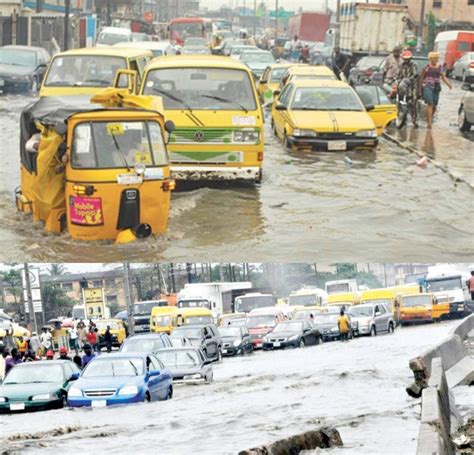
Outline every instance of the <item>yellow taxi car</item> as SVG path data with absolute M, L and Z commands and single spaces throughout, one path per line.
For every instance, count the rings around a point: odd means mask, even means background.
M 286 84 L 292 81 L 301 80 L 313 79 L 322 80 L 337 80 L 335 73 L 329 67 L 322 65 L 316 65 L 316 66 L 305 64 L 292 64 L 286 71 L 282 76 L 280 82 L 279 86 L 279 90 L 282 90 Z
M 302 80 L 289 82 L 272 105 L 272 127 L 274 132 L 287 148 L 306 148 L 325 151 L 342 151 L 360 149 L 375 149 L 378 143 L 377 131 L 374 122 L 353 89 L 346 83 L 336 80 Z
M 273 98 L 273 92 L 279 88 L 280 82 L 287 69 L 293 65 L 290 63 L 276 63 L 268 66 L 262 75 L 259 81 L 258 88 L 258 92 L 262 101 L 269 100 Z
M 366 108 L 370 108 L 370 114 L 376 126 L 378 135 L 381 135 L 386 127 L 397 118 L 397 106 L 391 102 L 384 90 L 381 87 L 373 85 L 359 85 L 354 87 L 354 88 Z
M 146 64 L 154 57 L 151 50 L 130 48 L 101 47 L 99 48 L 88 48 L 74 49 L 56 54 L 48 66 L 40 91 L 40 97 L 53 96 L 82 95 L 92 95 L 105 88 L 113 85 L 116 73 L 118 69 L 136 71 L 138 76 L 138 84 L 143 75 Z
M 101 347 L 105 346 L 103 339 L 108 326 L 110 327 L 110 331 L 112 335 L 112 347 L 120 347 L 126 337 L 126 331 L 125 326 L 122 320 L 116 319 L 103 319 L 94 321 L 99 332 Z
M 263 114 L 251 71 L 248 67 L 239 62 L 224 56 L 181 55 L 155 58 L 147 67 L 142 85 L 141 94 L 162 96 L 166 118 L 174 122 L 176 129 L 170 134 L 168 147 L 173 177 L 178 180 L 242 180 L 259 182 L 262 177 L 262 167 L 264 152 Z

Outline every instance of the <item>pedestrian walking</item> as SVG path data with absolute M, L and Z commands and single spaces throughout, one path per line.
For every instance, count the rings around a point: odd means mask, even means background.
M 10 356 L 7 357 L 5 361 L 5 375 L 7 375 L 10 370 L 16 365 L 22 363 L 22 359 L 19 350 L 16 348 L 12 348 Z
M 77 355 L 80 349 L 80 344 L 79 335 L 77 330 L 74 326 L 69 329 L 69 340 L 70 349 L 74 350 L 76 355 Z
M 78 324 L 78 332 L 81 348 L 88 342 L 87 339 L 87 335 L 88 331 L 84 323 L 80 326 L 80 328 Z
M 83 348 L 84 354 L 82 358 L 82 368 L 85 368 L 90 361 L 97 356 L 96 355 L 93 351 L 92 348 L 93 347 L 89 344 L 85 344 Z
M 471 296 L 471 300 L 474 301 L 474 270 L 472 271 L 471 272 L 471 276 L 467 281 L 466 283 L 468 287 Z
M 39 350 L 41 345 L 40 339 L 35 331 L 34 332 L 33 330 L 32 335 L 29 340 L 29 348 L 36 353 L 38 353 Z
M 398 90 L 400 94 L 405 91 L 411 103 L 410 108 L 412 120 L 414 127 L 418 127 L 417 118 L 418 120 L 418 76 L 417 72 L 418 72 L 416 64 L 412 60 L 412 51 L 406 50 L 402 54 L 402 64 L 399 72 L 397 76 L 398 86 Z M 401 85 L 406 83 L 407 85 Z
M 106 345 L 107 353 L 110 353 L 112 350 L 112 344 L 113 338 L 112 334 L 110 330 L 110 326 L 108 324 L 107 327 L 103 337 L 105 345 Z
M 51 349 L 52 345 L 52 336 L 48 328 L 47 329 L 46 327 L 42 329 L 42 333 L 40 337 L 41 347 L 43 354 L 48 352 Z
M 68 352 L 67 348 L 63 346 L 59 350 L 59 360 L 65 360 L 72 361 L 72 359 L 69 355 L 68 357 Z
M 345 314 L 344 309 L 340 309 L 340 316 L 338 319 L 338 326 L 341 340 L 343 341 L 347 341 L 351 329 L 350 322 L 350 321 L 347 315 Z
M 424 67 L 421 73 L 419 83 L 419 94 L 422 94 L 423 98 L 427 105 L 427 125 L 428 129 L 432 128 L 433 117 L 436 112 L 441 90 L 441 80 L 448 86 L 451 91 L 452 86 L 445 74 L 443 68 L 439 63 L 439 53 L 435 52 L 431 52 L 428 54 L 429 64 Z
M 87 343 L 91 346 L 94 351 L 96 350 L 96 346 L 98 341 L 97 338 L 97 333 L 93 327 L 90 327 L 90 329 L 88 333 L 87 334 Z
M 343 75 L 347 79 L 349 65 L 350 61 L 348 56 L 342 53 L 339 46 L 334 47 L 334 51 L 332 59 L 332 68 L 338 79 L 341 80 Z
M 28 344 L 27 340 L 20 336 L 18 342 L 18 349 L 22 358 L 24 357 L 26 353 L 28 348 Z
M 300 51 L 302 47 L 302 44 L 298 36 L 299 35 L 294 35 L 292 42 L 291 40 L 290 49 L 290 58 L 293 63 L 297 63 L 299 61 L 300 55 Z

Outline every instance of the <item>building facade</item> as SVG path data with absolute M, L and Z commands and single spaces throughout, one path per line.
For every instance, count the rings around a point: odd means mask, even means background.
M 425 0 L 425 16 L 431 11 L 438 22 L 444 23 L 451 28 L 454 25 L 464 26 L 464 24 L 474 26 L 474 0 Z M 416 23 L 418 24 L 422 5 L 422 0 L 405 0 L 401 3 L 407 4 L 410 17 Z

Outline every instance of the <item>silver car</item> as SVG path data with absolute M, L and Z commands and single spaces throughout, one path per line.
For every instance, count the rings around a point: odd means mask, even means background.
M 459 129 L 463 132 L 469 131 L 474 123 L 474 83 L 463 83 L 462 89 L 468 91 L 461 100 L 459 109 L 458 114 L 458 123 Z
M 452 72 L 452 78 L 461 80 L 464 82 L 474 82 L 474 52 L 468 52 L 456 61 L 454 64 Z
M 368 304 L 364 304 L 351 306 L 348 311 L 353 327 L 354 335 L 358 336 L 363 335 L 368 335 L 375 336 L 380 333 L 393 333 L 395 328 L 395 323 L 393 313 L 382 303 L 372 303 Z

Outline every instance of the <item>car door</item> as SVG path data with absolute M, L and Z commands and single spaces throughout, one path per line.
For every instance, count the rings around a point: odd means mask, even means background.
M 250 351 L 252 346 L 251 339 L 250 335 L 246 327 L 242 327 L 241 331 L 242 335 L 243 342 L 243 349 L 247 351 Z
M 377 134 L 381 135 L 388 124 L 397 118 L 397 107 L 391 102 L 386 94 L 381 87 L 373 85 L 363 85 L 354 87 L 361 100 L 366 108 L 369 107 L 368 113 L 374 122 L 377 129 Z
M 217 345 L 216 341 L 213 336 L 212 330 L 211 330 L 210 326 L 205 326 L 203 330 L 204 340 L 205 350 L 209 358 L 216 358 L 217 356 Z
M 149 355 L 146 360 L 147 368 L 147 372 L 152 370 L 156 370 L 160 371 L 160 374 L 156 376 L 149 376 L 148 382 L 148 386 L 152 399 L 163 399 L 166 394 L 166 390 L 165 377 L 163 373 L 164 367 L 157 358 L 153 355 Z
M 285 128 L 288 118 L 288 110 L 278 110 L 275 108 L 279 105 L 284 105 L 288 107 L 289 102 L 293 91 L 293 85 L 288 85 L 284 87 L 284 88 L 280 96 L 274 101 L 273 114 L 273 120 L 275 131 L 277 135 L 280 139 L 283 139 L 285 134 Z

